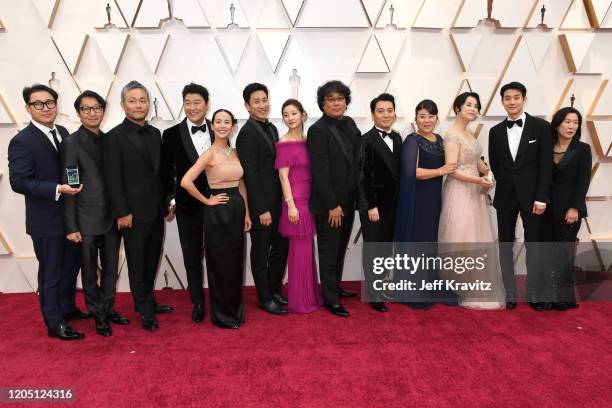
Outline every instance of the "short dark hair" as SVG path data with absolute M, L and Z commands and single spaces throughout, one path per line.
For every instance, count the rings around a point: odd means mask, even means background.
M 377 103 L 382 102 L 391 102 L 393 106 L 394 111 L 395 109 L 395 99 L 392 94 L 385 93 L 383 93 L 371 100 L 370 105 L 370 109 L 372 113 L 374 113 L 376 108 Z
M 23 98 L 26 104 L 30 103 L 31 94 L 36 92 L 45 91 L 49 93 L 53 98 L 56 102 L 58 99 L 58 94 L 55 90 L 48 86 L 36 83 L 29 87 L 24 87 L 22 92 Z
M 522 94 L 523 98 L 525 98 L 527 93 L 527 90 L 525 86 L 521 83 L 513 81 L 502 86 L 500 90 L 500 96 L 503 100 L 504 94 L 505 92 L 509 90 L 517 90 Z
M 415 116 L 418 115 L 419 110 L 426 110 L 429 114 L 434 115 L 438 115 L 438 109 L 437 104 L 433 101 L 429 99 L 425 99 L 420 102 L 416 105 L 415 112 Z
M 566 118 L 568 114 L 573 113 L 577 115 L 578 119 L 578 127 L 574 136 L 573 139 L 580 140 L 581 136 L 582 116 L 580 112 L 576 109 L 572 107 L 564 107 L 559 110 L 554 114 L 550 125 L 554 140 L 558 139 L 557 129 Z
M 95 92 L 90 90 L 86 90 L 80 94 L 76 99 L 74 103 L 74 107 L 77 112 L 79 112 L 80 107 L 82 99 L 85 97 L 90 97 L 96 99 L 96 100 L 103 110 L 105 110 L 106 106 L 106 102 L 102 96 Z
M 340 81 L 336 80 L 326 82 L 317 89 L 317 102 L 319 107 L 322 112 L 323 110 L 324 98 L 331 94 L 335 92 L 341 94 L 345 97 L 346 102 L 347 106 L 351 101 L 351 93 L 350 88 Z
M 258 91 L 262 91 L 267 95 L 265 96 L 269 96 L 269 94 L 267 86 L 263 84 L 254 82 L 256 83 L 251 83 L 246 86 L 243 91 L 243 98 L 245 103 L 249 104 L 251 95 L 255 92 Z
M 456 115 L 461 109 L 461 108 L 469 97 L 472 97 L 476 99 L 478 107 L 478 112 L 480 113 L 481 108 L 481 104 L 480 99 L 478 93 L 472 92 L 464 92 L 456 97 L 453 103 L 453 111 L 454 111 Z
M 209 93 L 207 89 L 203 86 L 192 82 L 192 83 L 188 84 L 183 88 L 182 92 L 182 96 L 183 100 L 184 100 L 187 94 L 197 94 L 201 95 L 205 102 L 208 103 L 209 101 Z

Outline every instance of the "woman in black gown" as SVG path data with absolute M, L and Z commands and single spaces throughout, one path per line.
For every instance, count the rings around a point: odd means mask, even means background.
M 205 251 L 211 309 L 211 322 L 221 328 L 237 328 L 244 323 L 244 310 L 242 294 L 244 271 L 244 233 L 250 229 L 251 221 L 248 214 L 246 189 L 243 179 L 243 171 L 235 149 L 230 147 L 229 140 L 235 121 L 231 112 L 221 109 L 212 114 L 212 125 L 215 135 L 215 140 L 211 147 L 203 153 L 182 179 L 181 186 L 197 199 L 205 204 L 204 217 Z M 197 188 L 194 182 L 205 170 L 212 195 L 206 198 Z

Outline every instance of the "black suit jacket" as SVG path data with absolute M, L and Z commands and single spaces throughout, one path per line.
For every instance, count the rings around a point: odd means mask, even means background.
M 375 127 L 362 136 L 360 158 L 360 179 L 359 183 L 360 197 L 360 211 L 367 211 L 373 208 L 378 208 L 380 217 L 394 212 L 399 188 L 399 184 L 401 160 L 401 149 L 402 141 L 400 135 L 392 130 L 390 137 L 393 142 L 393 153 L 389 148 Z
M 357 188 L 359 147 L 360 147 L 361 133 L 350 117 L 345 117 L 341 120 L 335 120 L 325 114 L 308 129 L 307 146 L 311 161 L 311 189 L 310 206 L 313 213 L 321 215 L 328 214 L 328 211 L 345 203 L 351 193 Z M 347 137 L 341 136 L 343 132 Z
M 162 150 L 161 173 L 164 187 L 165 203 L 169 207 L 171 199 L 175 199 L 177 210 L 192 217 L 202 218 L 203 204 L 189 194 L 184 189 L 180 188 L 180 182 L 184 175 L 195 163 L 199 157 L 196 149 L 193 143 L 186 119 L 181 122 L 165 130 L 162 137 Z M 201 193 L 208 197 L 210 192 L 205 172 L 203 172 L 195 181 L 195 185 Z M 210 121 L 206 120 L 206 124 L 210 134 L 211 144 L 214 142 L 214 134 L 212 130 Z
M 57 202 L 55 198 L 57 185 L 61 183 L 63 171 L 60 166 L 60 156 L 48 137 L 31 123 L 10 140 L 8 151 L 9 180 L 12 190 L 25 196 L 26 216 L 26 233 L 32 236 L 41 237 L 64 236 L 64 226 L 62 210 L 62 201 L 66 198 L 62 194 Z M 68 132 L 64 127 L 56 125 L 60 140 L 68 136 Z
M 586 196 L 589 188 L 591 176 L 592 157 L 591 150 L 588 144 L 574 139 L 570 144 L 563 158 L 554 168 L 551 192 L 551 204 L 547 211 L 552 210 L 555 219 L 563 220 L 569 208 L 576 208 L 579 212 L 581 218 L 587 217 Z
M 103 140 L 103 156 L 105 181 L 111 204 L 111 215 L 115 219 L 132 213 L 134 224 L 152 222 L 155 218 L 167 215 L 167 209 L 165 205 L 160 171 L 161 153 L 161 135 L 159 130 L 148 124 L 142 127 L 126 118 L 122 123 L 118 125 L 106 134 Z
M 110 213 L 110 204 L 104 180 L 104 172 L 102 160 L 102 141 L 104 137 L 102 133 L 97 136 L 82 126 L 78 130 L 63 140 L 61 144 L 61 161 L 63 170 L 69 166 L 78 166 L 80 181 L 83 186 L 82 192 L 73 196 L 65 196 L 64 201 L 64 217 L 66 228 L 66 233 L 79 232 L 89 235 L 100 235 L 109 231 L 114 223 Z M 64 170 L 62 182 L 67 184 L 67 175 Z M 100 146 L 96 146 L 96 137 L 100 137 Z
M 515 161 L 512 158 L 508 142 L 506 120 L 490 128 L 488 149 L 490 165 L 496 180 L 495 195 L 493 205 L 498 210 L 511 209 L 507 207 L 518 201 L 521 210 L 531 212 L 535 200 L 548 204 L 552 173 L 552 140 L 549 123 L 542 119 L 531 116 L 527 114 Z
M 276 152 L 274 144 L 278 141 L 278 132 L 275 126 L 269 122 L 269 127 L 275 142 L 271 142 L 264 132 L 262 126 L 250 117 L 240 130 L 236 140 L 236 147 L 239 159 L 244 171 L 244 180 L 246 185 L 250 215 L 253 219 L 268 211 L 274 215 L 279 215 L 281 206 L 281 188 L 278 173 L 275 167 Z

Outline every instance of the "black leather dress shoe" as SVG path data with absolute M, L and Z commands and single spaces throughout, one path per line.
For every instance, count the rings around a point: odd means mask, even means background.
M 506 304 L 506 309 L 509 310 L 513 310 L 517 308 L 517 302 L 513 301 L 507 301 Z
M 551 310 L 550 303 L 546 302 L 529 302 L 529 304 L 534 310 L 539 311 L 544 311 Z
M 578 306 L 580 305 L 576 302 L 561 302 L 566 309 L 571 309 L 580 307 Z
M 384 302 L 370 302 L 371 307 L 375 310 L 379 312 L 387 312 L 387 307 Z
M 194 322 L 199 323 L 203 321 L 204 317 L 204 307 L 201 305 L 198 305 L 194 306 L 192 311 L 191 318 Z
M 141 318 L 142 322 L 142 327 L 146 330 L 153 332 L 155 331 L 159 328 L 157 320 L 153 317 L 146 317 L 142 316 Z
M 277 315 L 285 315 L 288 313 L 287 309 L 282 308 L 282 307 L 272 300 L 265 304 L 260 305 L 261 309 L 266 311 L 269 313 Z
M 354 292 L 351 292 L 346 290 L 341 287 L 340 287 L 338 291 L 339 296 L 345 298 L 350 298 L 355 297 L 358 295 Z
M 326 309 L 336 316 L 344 317 L 348 317 L 351 315 L 350 314 L 343 306 L 339 304 L 334 304 L 336 305 L 324 305 Z
M 79 340 L 84 338 L 86 336 L 82 333 L 76 332 L 71 329 L 67 324 L 61 323 L 53 330 L 48 330 L 48 336 L 51 337 L 57 338 L 61 340 Z
M 272 297 L 275 303 L 284 306 L 288 305 L 288 301 L 280 294 L 273 294 Z
M 118 312 L 114 310 L 108 315 L 108 319 L 114 323 L 116 324 L 123 325 L 127 325 L 131 322 L 126 317 L 118 313 Z
M 170 313 L 174 311 L 174 309 L 173 307 L 169 305 L 155 304 L 155 308 L 154 311 L 157 315 L 158 314 Z
M 104 337 L 108 337 L 112 335 L 112 330 L 109 324 L 108 325 L 108 321 L 104 321 L 99 319 L 95 319 L 95 323 L 96 333 Z
M 77 308 L 63 317 L 67 320 L 83 320 L 92 317 L 91 313 L 87 311 L 88 312 L 84 312 Z
M 566 311 L 567 309 L 564 302 L 551 302 L 550 304 L 550 308 L 551 310 L 562 311 Z

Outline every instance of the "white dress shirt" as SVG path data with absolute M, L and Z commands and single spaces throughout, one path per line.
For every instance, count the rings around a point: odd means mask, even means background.
M 393 153 L 393 140 L 390 138 L 392 137 L 383 137 L 383 133 L 380 132 L 392 133 L 390 132 L 392 131 L 390 128 L 389 132 L 386 131 L 375 126 L 375 127 L 379 132 L 379 134 L 382 139 Z
M 519 126 L 515 124 L 512 128 L 509 129 L 507 128 L 508 143 L 512 157 L 513 161 L 515 161 L 523 131 L 525 125 L 526 115 L 524 111 L 520 117 L 515 120 L 521 119 L 523 123 L 523 126 Z M 509 121 L 514 121 L 509 117 L 506 119 Z
M 61 137 L 57 128 L 54 126 L 50 128 L 37 122 L 33 120 L 30 122 L 45 135 L 51 143 L 52 147 L 57 150 L 51 131 L 54 130 L 58 141 L 60 141 Z M 59 185 L 57 185 L 56 188 L 55 201 L 58 201 L 61 194 L 59 191 Z
M 197 126 L 187 118 L 186 122 L 188 129 L 189 134 L 199 156 L 200 156 L 211 146 L 210 133 L 209 127 L 207 123 L 206 133 L 199 130 L 195 133 L 192 133 L 191 130 L 192 126 Z M 203 124 L 206 124 L 206 120 L 204 120 Z

